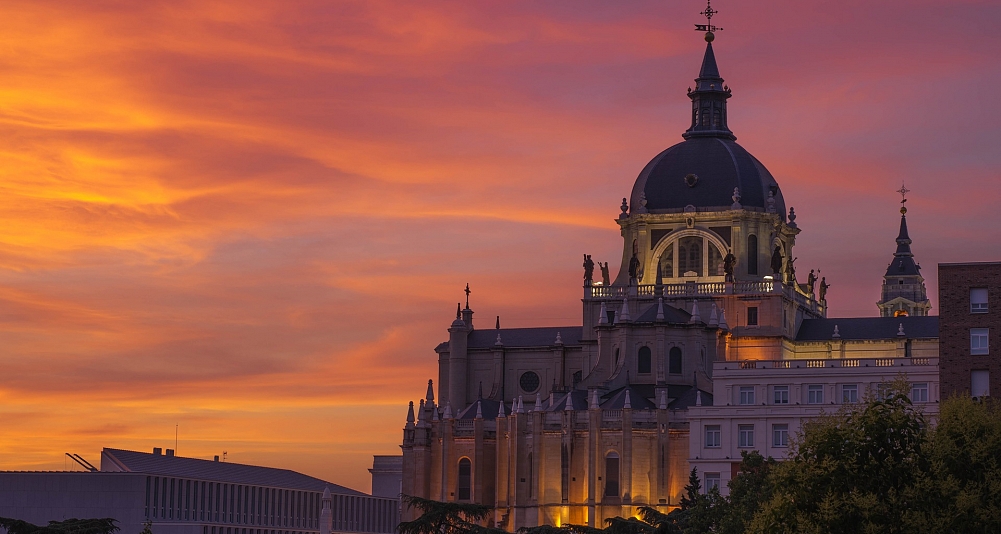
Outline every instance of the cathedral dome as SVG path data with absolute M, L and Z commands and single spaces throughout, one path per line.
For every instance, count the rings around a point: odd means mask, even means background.
M 739 204 L 745 209 L 768 211 L 770 193 L 774 196 L 774 211 L 785 215 L 785 205 L 777 182 L 761 163 L 733 140 L 722 136 L 690 138 L 663 151 L 650 161 L 639 175 L 632 190 L 630 205 L 641 209 L 645 198 L 645 209 L 650 212 L 678 212 L 691 205 L 700 211 L 719 211 L 732 209 L 735 187 L 739 192 Z
M 736 137 L 728 127 L 727 102 L 732 92 L 720 76 L 710 38 L 694 90 L 689 88 L 688 95 L 692 102 L 691 126 L 682 136 L 686 140 L 663 151 L 647 164 L 636 181 L 632 191 L 630 204 L 635 212 L 680 212 L 691 206 L 698 211 L 721 211 L 736 208 L 734 196 L 739 196 L 740 207 L 751 210 L 772 211 L 785 216 L 785 205 L 777 183 L 765 167 L 735 141 Z M 775 198 L 773 202 L 769 201 L 770 194 Z

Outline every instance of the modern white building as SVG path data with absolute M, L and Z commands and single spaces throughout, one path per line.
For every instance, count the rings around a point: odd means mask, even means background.
M 101 456 L 100 469 L 92 472 L 0 472 L 0 516 L 24 520 L 37 525 L 73 518 L 115 518 L 124 534 L 138 534 L 147 520 L 156 534 L 279 534 L 392 533 L 399 522 L 398 499 L 375 497 L 290 470 L 175 456 L 170 449 L 165 455 L 155 448 L 154 454 L 105 448 Z M 329 516 L 321 514 L 326 494 L 329 501 Z
M 901 377 L 911 384 L 911 400 L 931 422 L 937 417 L 940 399 L 938 361 L 938 316 L 823 319 L 805 320 L 792 347 L 791 359 L 718 361 L 713 364 L 713 396 L 709 399 L 700 399 L 688 409 L 690 466 L 698 469 L 705 491 L 717 485 L 723 495 L 728 494 L 728 482 L 737 474 L 742 452 L 758 451 L 765 457 L 784 459 L 804 423 L 823 414 L 836 412 L 846 404 L 862 401 L 867 395 L 879 396 L 886 385 Z

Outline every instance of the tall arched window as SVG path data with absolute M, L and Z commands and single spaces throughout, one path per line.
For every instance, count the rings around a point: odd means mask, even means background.
M 747 237 L 747 270 L 749 275 L 758 275 L 758 240 L 756 236 L 752 234 Z
M 652 363 L 651 348 L 644 346 L 639 349 L 637 359 L 637 372 L 640 374 L 650 374 L 652 369 Z
M 463 501 L 471 500 L 471 461 L 467 458 L 463 458 L 459 460 L 458 469 L 458 481 L 457 494 L 458 500 Z
M 703 238 L 699 237 L 683 237 L 678 241 L 679 253 L 679 276 L 684 276 L 685 273 L 694 273 L 695 276 L 703 276 L 702 250 L 703 246 Z
M 605 483 L 604 496 L 616 497 L 619 496 L 620 466 L 620 462 L 619 455 L 613 451 L 607 454 L 605 460 Z
M 669 353 L 669 374 L 682 374 L 682 350 L 678 347 L 672 347 Z
M 533 455 L 530 451 L 527 456 L 527 473 L 528 493 L 528 497 L 531 498 L 533 497 L 533 476 L 534 472 Z

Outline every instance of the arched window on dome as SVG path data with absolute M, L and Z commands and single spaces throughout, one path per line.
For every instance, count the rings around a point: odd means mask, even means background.
M 756 235 L 750 234 L 747 238 L 747 270 L 749 275 L 758 275 L 758 240 Z
M 669 374 L 682 374 L 682 350 L 678 347 L 672 347 L 669 354 L 668 370 Z
M 713 110 L 713 122 L 712 124 L 714 129 L 719 129 L 721 126 L 721 110 L 717 108 Z
M 703 276 L 703 264 L 702 260 L 703 238 L 699 237 L 683 237 L 678 241 L 679 253 L 679 276 Z
M 708 246 L 708 265 L 707 274 L 710 276 L 725 276 L 723 265 L 723 256 L 716 246 L 710 243 Z
M 674 278 L 674 243 L 672 243 L 667 246 L 660 259 L 661 274 L 662 278 Z
M 697 103 L 693 102 L 693 112 L 692 125 L 697 127 L 698 123 L 698 118 L 699 112 L 698 114 L 699 109 Z
M 637 357 L 637 374 L 650 374 L 652 371 L 652 357 L 651 348 L 644 346 L 639 349 Z
M 710 110 L 708 107 L 703 107 L 701 113 L 701 124 L 704 126 L 708 124 L 709 124 Z

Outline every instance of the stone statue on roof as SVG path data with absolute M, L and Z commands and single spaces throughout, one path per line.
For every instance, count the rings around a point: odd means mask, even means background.
M 807 291 L 811 298 L 814 296 L 815 286 L 817 279 L 817 277 L 812 268 L 808 274 L 807 285 Z
M 584 271 L 584 278 L 586 285 L 590 285 L 590 284 L 593 279 L 594 263 L 592 260 L 590 255 L 584 254 L 584 261 L 583 265 Z
M 608 262 L 607 261 L 603 264 L 599 261 L 598 264 L 601 270 L 602 282 L 604 286 L 610 286 L 610 278 Z
M 628 270 L 630 279 L 630 283 L 637 281 L 639 275 L 640 263 L 636 254 L 634 253 L 630 259 L 629 266 Z
M 782 254 L 780 245 L 776 244 L 772 253 L 770 266 L 774 275 L 781 275 L 782 272 L 783 262 Z
M 826 277 L 822 277 L 819 290 L 819 296 L 818 300 L 822 302 L 826 302 L 826 297 L 827 291 L 830 285 L 826 283 Z
M 723 267 L 725 275 L 725 282 L 733 282 L 734 280 L 733 275 L 737 260 L 735 256 L 732 252 L 732 250 L 729 250 L 723 261 Z

